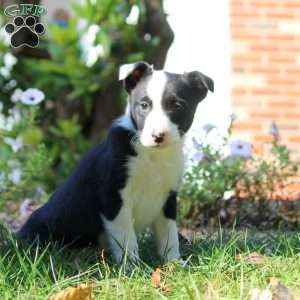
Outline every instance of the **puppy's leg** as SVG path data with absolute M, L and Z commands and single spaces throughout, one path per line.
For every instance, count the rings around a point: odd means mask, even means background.
M 163 209 L 153 224 L 153 229 L 155 237 L 157 242 L 158 252 L 166 261 L 176 260 L 180 259 L 179 246 L 178 232 L 176 222 L 176 192 L 171 192 L 169 197 Z
M 130 209 L 126 207 L 122 207 L 119 213 L 116 218 L 112 221 L 105 220 L 105 224 L 106 232 L 108 239 L 111 251 L 114 258 L 117 263 L 121 263 L 123 258 L 124 254 L 127 254 L 130 260 L 137 261 L 139 258 L 137 238 L 134 230 L 132 214 Z

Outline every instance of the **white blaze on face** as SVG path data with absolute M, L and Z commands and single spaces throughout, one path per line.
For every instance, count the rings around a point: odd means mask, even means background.
M 165 136 L 165 141 L 163 144 L 168 144 L 173 141 L 171 139 L 180 136 L 177 132 L 177 126 L 172 123 L 169 118 L 164 111 L 162 105 L 163 96 L 165 88 L 167 82 L 167 78 L 166 74 L 162 71 L 154 71 L 153 74 L 149 80 L 147 86 L 147 95 L 152 102 L 152 109 L 148 116 L 147 116 L 145 120 L 144 127 L 141 134 L 141 142 L 143 146 L 156 146 L 155 139 L 154 141 L 153 134 L 160 135 L 162 132 Z

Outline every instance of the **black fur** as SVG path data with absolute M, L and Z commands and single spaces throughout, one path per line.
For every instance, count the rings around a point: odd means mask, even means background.
M 99 237 L 104 228 L 100 216 L 102 213 L 108 220 L 113 220 L 118 213 L 122 205 L 122 201 L 119 192 L 125 185 L 127 176 L 126 162 L 130 156 L 136 155 L 130 143 L 130 141 L 135 133 L 116 125 L 111 128 L 105 141 L 97 146 L 85 156 L 74 172 L 51 197 L 48 202 L 34 212 L 29 219 L 17 234 L 17 238 L 20 240 L 34 241 L 38 238 L 40 242 L 48 242 L 50 239 L 78 246 L 85 246 L 91 244 L 96 244 Z
M 177 214 L 177 192 L 173 191 L 171 191 L 165 204 L 163 209 L 165 217 L 171 219 L 176 220 Z

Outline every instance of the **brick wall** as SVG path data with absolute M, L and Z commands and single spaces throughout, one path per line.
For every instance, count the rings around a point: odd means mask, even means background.
M 234 135 L 252 141 L 257 149 L 267 144 L 270 139 L 270 126 L 274 120 L 278 126 L 281 140 L 289 145 L 292 150 L 299 153 L 300 139 L 300 0 L 230 0 L 231 17 L 232 65 L 233 86 L 232 91 L 232 107 L 238 116 L 234 129 Z

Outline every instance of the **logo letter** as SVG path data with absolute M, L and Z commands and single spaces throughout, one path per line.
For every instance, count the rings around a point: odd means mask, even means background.
M 20 11 L 18 5 L 10 5 L 6 7 L 4 11 L 4 15 L 8 17 L 18 16 L 20 13 Z
M 42 6 L 36 5 L 35 6 L 35 10 L 33 14 L 35 16 L 39 17 L 44 14 L 46 14 L 46 8 Z

